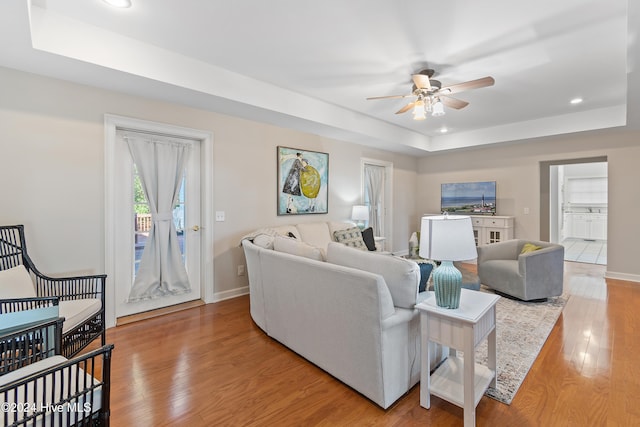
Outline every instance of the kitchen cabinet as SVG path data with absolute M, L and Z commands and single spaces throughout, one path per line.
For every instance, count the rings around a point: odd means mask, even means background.
M 569 238 L 574 238 L 596 240 L 607 240 L 607 215 L 600 213 L 567 213 L 564 215 L 565 223 L 565 235 Z

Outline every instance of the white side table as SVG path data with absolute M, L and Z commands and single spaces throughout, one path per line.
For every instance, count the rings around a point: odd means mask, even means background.
M 500 297 L 496 295 L 463 289 L 458 310 L 437 307 L 434 293 L 430 292 L 430 296 L 415 307 L 420 311 L 421 325 L 421 347 L 422 351 L 420 397 L 420 406 L 429 409 L 431 393 L 464 409 L 464 426 L 475 426 L 475 411 L 477 405 L 488 386 L 496 387 L 496 337 L 495 333 L 496 313 L 495 306 Z M 429 375 L 430 364 L 428 346 L 430 340 L 452 348 L 450 355 L 433 374 Z M 488 338 L 488 366 L 475 363 L 475 348 L 484 338 Z M 457 357 L 454 349 L 463 350 L 464 358 Z
M 374 241 L 376 245 L 377 251 L 383 252 L 384 250 L 385 252 L 385 245 L 386 237 L 380 236 L 374 236 Z

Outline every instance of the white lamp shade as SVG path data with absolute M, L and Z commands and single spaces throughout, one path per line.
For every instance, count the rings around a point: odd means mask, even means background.
M 362 221 L 370 219 L 369 218 L 369 210 L 368 206 L 362 205 L 355 205 L 354 207 L 353 205 L 351 219 L 358 221 Z
M 471 220 L 470 216 L 446 215 L 440 215 L 438 216 L 426 216 L 422 218 L 419 255 L 423 258 L 441 261 L 454 261 L 469 260 L 477 258 L 477 253 Z

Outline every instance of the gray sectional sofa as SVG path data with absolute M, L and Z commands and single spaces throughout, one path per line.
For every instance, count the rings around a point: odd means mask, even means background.
M 256 324 L 270 336 L 386 409 L 418 382 L 420 377 L 420 342 L 419 315 L 413 306 L 421 300 L 418 293 L 419 269 L 415 262 L 389 255 L 355 249 L 333 242 L 333 231 L 354 226 L 348 223 L 330 223 L 321 222 L 264 229 L 250 235 L 242 241 L 246 259 L 250 290 L 251 315 Z M 446 357 L 447 351 L 434 343 L 430 348 L 433 368 Z

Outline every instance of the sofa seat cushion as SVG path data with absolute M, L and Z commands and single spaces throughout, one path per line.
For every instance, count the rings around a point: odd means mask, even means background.
M 29 273 L 23 265 L 18 265 L 18 266 L 8 269 L 0 271 L 0 299 L 26 298 L 37 297 L 36 292 Z
M 417 300 L 420 277 L 420 270 L 417 264 L 410 260 L 374 252 L 362 251 L 337 243 L 331 243 L 328 248 L 327 255 L 327 261 L 334 264 L 345 266 L 381 275 L 384 279 L 393 299 L 394 306 L 403 308 L 414 309 Z
M 63 334 L 68 332 L 76 327 L 99 312 L 102 306 L 100 299 L 81 299 L 77 300 L 68 300 L 59 302 L 59 316 L 65 318 L 63 325 Z
M 274 250 L 308 258 L 324 262 L 325 258 L 323 251 L 319 248 L 310 245 L 302 241 L 293 238 L 278 236 L 276 236 L 274 240 Z

